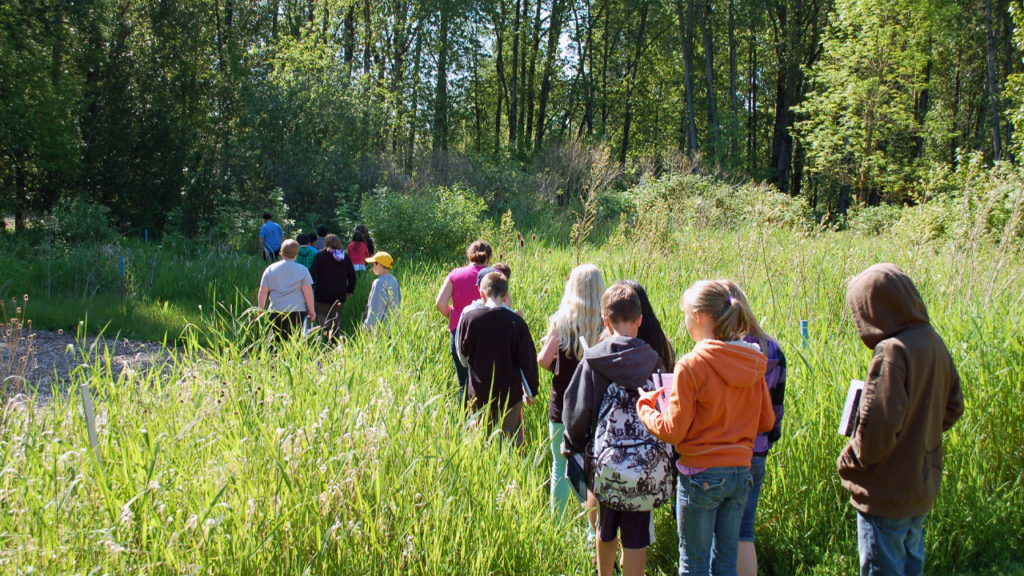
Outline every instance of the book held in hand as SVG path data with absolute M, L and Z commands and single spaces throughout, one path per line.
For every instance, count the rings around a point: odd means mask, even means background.
M 841 419 L 838 430 L 839 435 L 850 437 L 856 427 L 859 413 L 859 408 L 864 390 L 865 382 L 860 380 L 851 380 Z
M 669 398 L 674 380 L 674 373 L 660 373 L 652 374 L 651 379 L 654 384 L 653 390 L 658 390 L 657 403 L 657 410 L 664 414 L 667 410 Z

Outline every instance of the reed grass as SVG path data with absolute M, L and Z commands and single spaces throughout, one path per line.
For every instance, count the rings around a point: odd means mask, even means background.
M 73 393 L 43 405 L 28 401 L 9 405 L 0 444 L 0 565 L 6 573 L 123 574 L 592 574 L 581 517 L 552 518 L 548 512 L 549 450 L 545 402 L 526 409 L 526 447 L 516 451 L 487 436 L 457 407 L 446 327 L 431 302 L 451 263 L 399 261 L 394 270 L 403 290 L 402 310 L 389 332 L 368 334 L 355 329 L 369 285 L 367 276 L 344 312 L 350 336 L 340 345 L 326 345 L 316 335 L 278 345 L 268 343 L 265 322 L 245 309 L 262 267 L 223 259 L 200 264 L 170 259 L 154 264 L 152 302 L 200 300 L 204 310 L 182 315 L 177 363 L 113 377 L 108 356 L 73 371 L 73 384 L 88 384 L 97 403 L 101 460 L 90 449 L 79 396 Z M 807 237 L 780 231 L 678 231 L 680 251 L 671 254 L 614 240 L 602 246 L 569 247 L 524 235 L 523 245 L 497 247 L 512 268 L 512 298 L 539 340 L 559 302 L 565 277 L 579 258 L 599 265 L 608 281 L 630 277 L 644 284 L 665 329 L 680 353 L 693 346 L 682 325 L 679 296 L 694 280 L 727 276 L 742 284 L 767 330 L 779 339 L 790 365 L 783 436 L 771 455 L 759 511 L 757 536 L 763 575 L 856 573 L 855 519 L 834 469 L 843 441 L 835 432 L 848 381 L 863 376 L 872 353 L 859 341 L 845 308 L 845 282 L 858 271 L 878 261 L 896 262 L 915 279 L 960 370 L 968 411 L 947 437 L 943 492 L 927 526 L 928 574 L 1021 572 L 1011 562 L 1024 556 L 1024 382 L 1020 261 L 994 249 L 972 249 L 968 266 L 953 247 L 926 247 L 896 238 L 870 240 L 841 233 Z M 678 555 L 672 511 L 666 506 L 656 513 L 657 542 L 648 554 L 650 574 L 675 574 Z M 801 318 L 810 322 L 810 340 L 802 344 L 798 329 Z

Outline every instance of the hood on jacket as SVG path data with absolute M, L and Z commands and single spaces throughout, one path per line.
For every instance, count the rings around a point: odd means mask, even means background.
M 930 323 L 924 302 L 912 280 L 897 265 L 885 263 L 871 266 L 850 281 L 847 294 L 847 301 L 860 337 L 867 347 L 873 349 L 882 341 L 916 325 Z
M 620 336 L 611 336 L 587 350 L 584 356 L 591 368 L 600 373 L 613 382 L 630 389 L 639 389 L 647 382 L 650 376 L 661 363 L 660 357 L 648 344 L 639 339 Z
M 766 373 L 768 361 L 764 354 L 750 347 L 714 340 L 705 340 L 698 343 L 693 349 L 693 353 L 707 364 L 729 387 L 746 388 L 762 381 Z

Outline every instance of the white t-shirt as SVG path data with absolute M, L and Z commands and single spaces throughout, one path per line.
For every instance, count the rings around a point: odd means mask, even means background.
M 308 269 L 293 260 L 282 260 L 269 265 L 265 270 L 260 283 L 261 288 L 268 288 L 270 303 L 267 309 L 281 312 L 306 311 L 306 304 L 302 290 L 302 286 L 312 286 L 313 283 Z

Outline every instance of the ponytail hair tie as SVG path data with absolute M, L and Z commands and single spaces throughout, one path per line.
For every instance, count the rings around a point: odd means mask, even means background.
M 731 306 L 735 306 L 736 302 L 735 298 L 731 296 L 728 299 L 729 305 Z

